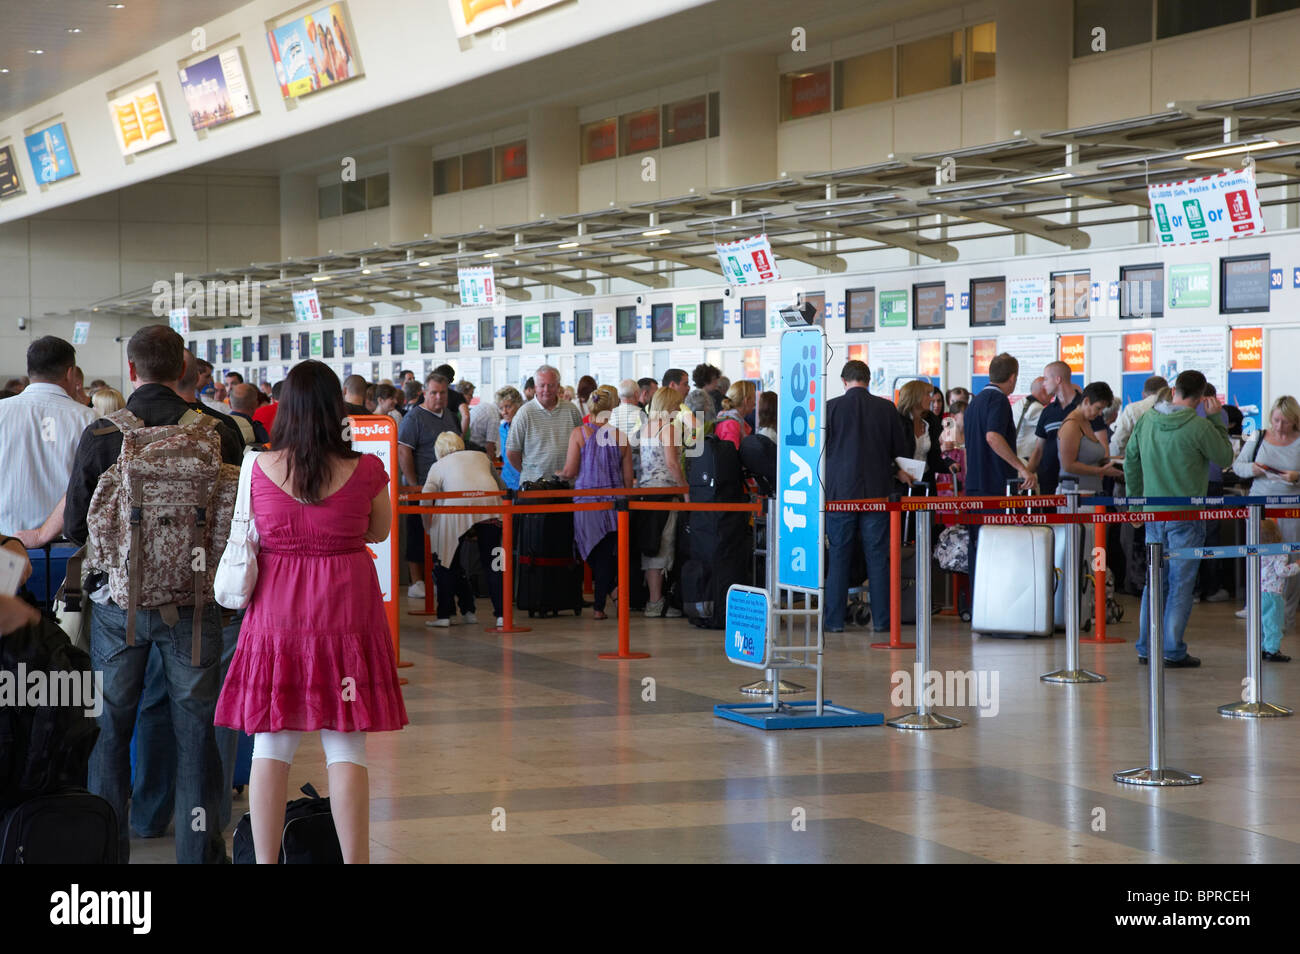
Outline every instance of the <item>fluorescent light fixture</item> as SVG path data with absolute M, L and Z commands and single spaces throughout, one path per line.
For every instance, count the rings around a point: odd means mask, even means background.
M 67 32 L 71 34 L 79 34 L 81 31 L 81 29 L 76 27 L 67 28 Z
M 662 228 L 660 229 L 654 229 L 641 232 L 642 236 L 647 237 L 652 237 L 670 234 L 673 230 L 669 228 Z
M 557 246 L 560 249 L 566 249 L 578 247 L 580 243 L 576 241 L 567 242 L 561 243 Z
M 499 253 L 491 252 L 487 252 L 489 253 L 484 253 L 483 258 L 492 258 L 499 257 Z
M 371 269 L 367 268 L 363 268 L 360 274 L 367 275 L 371 274 Z
M 311 276 L 311 280 L 315 282 L 322 282 L 330 280 L 331 276 L 318 274 Z
M 1282 144 L 1274 139 L 1268 141 L 1226 146 L 1222 148 L 1185 154 L 1183 159 L 1190 160 L 1196 160 L 1273 148 Z
M 427 260 L 423 260 L 418 262 L 418 267 L 428 267 L 431 263 Z
M 34 55 L 42 55 L 45 51 L 42 49 L 28 49 L 27 52 Z
M 9 68 L 0 68 L 0 74 L 6 74 L 10 72 Z
M 1049 174 L 1022 181 L 1020 184 L 1028 184 L 1055 181 L 1072 177 L 1074 173 L 1066 172 Z

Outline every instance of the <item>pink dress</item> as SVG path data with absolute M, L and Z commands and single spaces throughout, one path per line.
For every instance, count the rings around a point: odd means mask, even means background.
M 255 466 L 251 486 L 252 511 L 260 539 L 257 584 L 241 626 L 237 647 L 216 708 L 215 724 L 252 733 L 287 731 L 397 731 L 409 721 L 399 687 L 394 654 L 377 576 L 364 542 L 372 500 L 389 482 L 379 458 L 368 454 L 361 457 L 353 473 L 341 488 L 316 505 L 300 504 Z

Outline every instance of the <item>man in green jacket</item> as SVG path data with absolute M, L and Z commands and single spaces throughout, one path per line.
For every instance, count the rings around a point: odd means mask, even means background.
M 1211 461 L 1225 468 L 1230 466 L 1234 456 L 1225 426 L 1220 419 L 1221 404 L 1214 395 L 1205 396 L 1206 379 L 1199 371 L 1183 371 L 1175 380 L 1172 401 L 1158 403 L 1137 421 L 1127 445 L 1124 472 L 1129 496 L 1205 496 L 1208 486 L 1208 466 Z M 1189 655 L 1183 637 L 1191 611 L 1199 562 L 1194 560 L 1170 560 L 1164 573 L 1163 616 L 1163 653 L 1167 666 L 1180 668 L 1200 666 L 1199 658 Z M 1161 543 L 1166 550 L 1204 546 L 1206 527 L 1200 520 L 1146 523 L 1146 543 Z M 1141 607 L 1140 632 L 1136 647 L 1140 663 L 1147 663 L 1149 626 L 1148 595 L 1144 587 Z M 1171 506 L 1148 509 L 1175 510 L 1186 508 Z M 1199 406 L 1204 406 L 1205 418 L 1196 413 Z

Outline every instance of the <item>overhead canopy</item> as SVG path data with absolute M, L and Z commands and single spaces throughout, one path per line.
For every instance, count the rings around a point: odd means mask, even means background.
M 1242 163 L 1247 153 L 1254 160 L 1263 206 L 1295 202 L 1300 136 L 1300 89 L 1190 107 L 1173 103 L 1162 113 L 1068 129 L 1021 135 L 1009 140 L 941 152 L 891 156 L 887 161 L 847 169 L 785 174 L 777 180 L 657 200 L 395 244 L 187 276 L 186 280 L 259 283 L 261 320 L 275 322 L 292 318 L 292 291 L 315 287 L 325 313 L 373 314 L 376 303 L 418 312 L 429 299 L 459 303 L 458 266 L 492 263 L 504 298 L 529 301 L 548 287 L 590 296 L 601 278 L 620 278 L 648 288 L 667 287 L 673 272 L 697 269 L 721 274 L 713 243 L 766 231 L 776 255 L 837 273 L 846 270 L 845 255 L 896 247 L 936 261 L 955 261 L 959 242 L 1025 233 L 1074 250 L 1089 247 L 1088 227 L 1147 219 L 1147 184 L 1185 179 Z M 95 311 L 134 316 L 151 315 L 155 294 L 147 287 L 94 304 Z M 191 319 L 196 327 L 216 327 L 229 320 Z

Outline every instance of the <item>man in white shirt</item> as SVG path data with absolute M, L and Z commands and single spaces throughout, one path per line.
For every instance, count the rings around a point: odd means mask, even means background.
M 640 478 L 639 440 L 637 436 L 640 430 L 648 421 L 648 415 L 638 404 L 642 389 L 638 381 L 633 379 L 624 379 L 619 386 L 620 405 L 610 414 L 609 424 L 626 436 L 631 441 L 634 475 L 638 481 Z
M 1142 400 L 1131 403 L 1122 410 L 1116 422 L 1110 444 L 1110 457 L 1115 458 L 1124 458 L 1127 443 L 1139 418 L 1156 405 L 1160 391 L 1168 387 L 1168 382 L 1164 377 L 1156 375 L 1150 377 L 1144 382 Z
M 476 445 L 485 449 L 490 459 L 496 460 L 498 452 L 498 435 L 500 419 L 500 413 L 495 403 L 488 400 L 481 400 L 476 404 L 471 406 L 469 413 L 469 441 Z
M 1030 459 L 1036 446 L 1036 426 L 1044 408 L 1051 399 L 1044 386 L 1044 378 L 1041 376 L 1034 379 L 1030 388 L 1030 393 L 1023 403 L 1018 415 L 1016 446 L 1017 456 L 1026 461 Z
M 0 534 L 15 535 L 38 527 L 49 518 L 55 519 L 61 531 L 63 499 L 82 432 L 97 417 L 91 408 L 74 401 L 76 353 L 72 345 L 58 337 L 46 336 L 33 341 L 27 352 L 27 368 L 31 383 L 18 395 L 0 402 L 0 519 Z
M 521 483 L 553 477 L 564 465 L 570 434 L 582 423 L 580 413 L 572 403 L 560 400 L 560 376 L 558 370 L 544 364 L 534 375 L 535 397 L 517 412 L 508 431 L 505 454 L 512 466 L 520 472 Z

